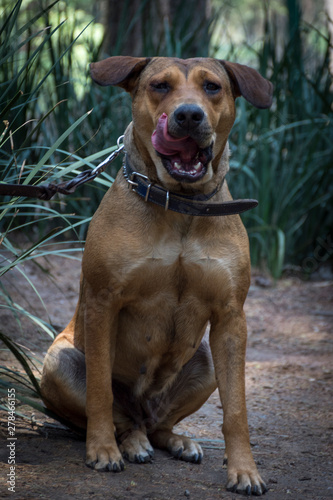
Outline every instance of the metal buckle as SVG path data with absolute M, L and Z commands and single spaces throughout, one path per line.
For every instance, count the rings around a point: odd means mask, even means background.
M 169 195 L 170 197 L 169 191 L 166 191 L 166 200 L 164 208 L 166 212 L 167 211 L 169 207 Z
M 127 181 L 130 185 L 132 189 L 133 191 L 133 189 L 138 187 L 138 183 L 134 181 L 136 176 L 141 178 L 147 181 L 150 181 L 150 179 L 146 176 L 142 174 L 137 172 L 133 172 L 127 180 Z M 151 186 L 151 182 L 148 187 L 148 196 L 149 194 L 150 188 Z
M 150 191 L 153 183 L 150 183 L 147 188 L 146 194 L 145 197 L 145 202 L 148 202 Z
M 127 180 L 128 184 L 128 188 L 131 188 L 132 190 L 136 187 L 138 187 L 138 183 L 135 182 L 128 178 Z M 133 176 L 134 175 L 131 175 L 131 179 Z
M 125 177 L 128 183 L 128 188 L 131 188 L 135 193 L 135 189 L 139 186 L 138 182 L 136 182 L 136 177 L 138 177 L 148 182 L 148 184 L 144 198 L 145 202 L 148 202 L 151 189 L 154 184 L 148 177 L 140 173 L 135 171 L 130 174 L 130 176 L 127 175 L 126 167 L 126 163 L 123 165 Z M 169 208 L 170 195 L 169 191 L 166 191 L 166 197 L 164 207 L 164 208 L 166 212 Z

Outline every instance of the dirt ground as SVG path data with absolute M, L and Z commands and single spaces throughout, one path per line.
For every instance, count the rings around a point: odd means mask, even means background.
M 268 488 L 267 499 L 316 500 L 333 498 L 333 406 L 332 389 L 333 371 L 332 354 L 333 332 L 333 280 L 303 282 L 297 278 L 282 279 L 275 286 L 255 272 L 246 305 L 249 334 L 246 371 L 248 416 L 253 454 Z M 30 422 L 19 418 L 18 412 L 32 415 L 32 411 L 17 405 L 15 455 L 16 465 L 15 492 L 8 491 L 7 476 L 10 472 L 8 462 L 10 451 L 8 447 L 7 414 L 2 411 L 0 431 L 0 497 L 18 499 L 142 499 L 172 500 L 186 498 L 200 500 L 235 499 L 240 497 L 225 490 L 226 471 L 222 466 L 224 443 L 221 433 L 222 413 L 218 395 L 214 393 L 201 409 L 177 426 L 177 431 L 195 437 L 202 445 L 205 455 L 201 466 L 175 460 L 165 452 L 157 451 L 152 463 L 140 465 L 127 464 L 124 472 L 120 474 L 94 472 L 84 465 L 85 443 L 70 431 L 51 425 L 56 423 L 35 412 Z M 46 275 L 34 264 L 25 264 L 24 271 L 38 289 L 46 309 L 17 270 L 7 274 L 3 282 L 10 289 L 13 299 L 60 327 L 70 319 L 76 303 L 80 268 L 80 261 L 55 258 L 39 262 L 50 270 L 52 277 Z M 13 339 L 25 345 L 41 360 L 52 340 L 44 333 L 38 333 L 31 325 L 26 325 L 24 335 L 19 331 L 16 320 L 4 309 L 0 309 L 0 329 L 7 332 Z M 0 351 L 0 365 L 17 366 L 11 354 L 4 349 Z

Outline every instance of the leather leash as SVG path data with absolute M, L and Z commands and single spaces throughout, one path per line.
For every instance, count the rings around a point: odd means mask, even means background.
M 160 206 L 166 210 L 170 210 L 187 215 L 198 216 L 222 216 L 239 214 L 250 209 L 255 208 L 258 204 L 258 200 L 250 199 L 234 200 L 221 203 L 207 203 L 207 201 L 215 195 L 219 188 L 217 188 L 211 193 L 207 195 L 200 194 L 192 196 L 182 195 L 170 192 L 161 186 L 153 182 L 146 176 L 133 170 L 129 163 L 127 155 L 126 154 L 123 166 L 124 176 L 132 190 L 147 202 L 151 202 Z

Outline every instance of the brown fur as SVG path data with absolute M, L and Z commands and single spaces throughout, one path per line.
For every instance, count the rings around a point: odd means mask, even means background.
M 42 390 L 46 405 L 78 426 L 87 426 L 87 464 L 99 470 L 119 470 L 123 468 L 122 455 L 132 461 L 143 462 L 151 459 L 154 446 L 168 449 L 175 457 L 199 463 L 202 457 L 201 447 L 188 438 L 171 433 L 175 424 L 198 409 L 218 385 L 224 414 L 223 430 L 228 460 L 228 489 L 259 494 L 265 492 L 265 486 L 257 471 L 250 449 L 246 411 L 244 374 L 246 342 L 246 321 L 243 308 L 250 282 L 250 261 L 247 235 L 239 216 L 215 217 L 194 217 L 171 212 L 145 201 L 129 189 L 122 171 L 106 194 L 90 225 L 83 260 L 79 302 L 73 319 L 50 347 L 44 363 Z M 135 58 L 118 56 L 91 65 L 92 78 L 102 85 L 119 85 L 132 94 L 133 102 L 133 121 L 126 130 L 124 143 L 131 165 L 153 181 L 176 193 L 209 193 L 219 187 L 213 201 L 226 201 L 231 199 L 226 183 L 221 184 L 228 170 L 228 136 L 235 118 L 235 97 L 242 95 L 257 107 L 268 107 L 271 102 L 271 84 L 252 69 L 238 64 L 211 59 Z M 197 143 L 202 149 L 214 141 L 213 158 L 204 177 L 194 183 L 180 182 L 169 175 L 152 145 L 151 136 L 162 113 L 169 115 L 169 132 L 173 134 L 173 114 L 179 105 L 195 103 L 206 113 L 203 122 L 193 133 Z M 222 90 L 210 95 L 203 89 L 206 81 L 219 84 Z M 152 84 L 167 82 L 168 92 L 156 92 Z M 202 337 L 210 324 L 209 345 Z

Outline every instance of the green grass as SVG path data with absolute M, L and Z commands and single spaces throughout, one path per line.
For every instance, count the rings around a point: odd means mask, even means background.
M 255 53 L 261 73 L 269 78 L 274 85 L 274 102 L 271 110 L 259 111 L 252 108 L 243 101 L 238 102 L 238 114 L 231 136 L 232 155 L 230 182 L 232 194 L 238 197 L 258 197 L 259 207 L 243 217 L 250 236 L 252 262 L 254 266 L 265 267 L 276 279 L 280 276 L 286 263 L 296 264 L 301 268 L 304 258 L 313 252 L 318 237 L 325 237 L 332 228 L 333 171 L 330 164 L 333 154 L 332 100 L 331 79 L 328 68 L 329 46 L 327 31 L 323 34 L 314 27 L 303 24 L 299 17 L 294 18 L 295 10 L 290 5 L 292 15 L 283 52 L 276 42 L 278 27 L 273 20 L 266 20 L 264 41 L 259 52 Z M 310 38 L 318 41 L 311 46 L 306 43 Z
M 72 82 L 65 84 L 67 70 L 71 72 L 71 52 L 81 34 L 75 35 L 72 28 L 65 30 L 62 38 L 59 33 L 65 26 L 64 20 L 54 24 L 55 15 L 50 19 L 50 12 L 58 7 L 56 2 L 46 9 L 27 13 L 23 8 L 22 2 L 18 1 L 14 6 L 7 1 L 0 29 L 0 114 L 2 126 L 0 137 L 0 182 L 8 183 L 37 184 L 48 182 L 56 182 L 73 177 L 83 168 L 92 168 L 115 148 L 111 143 L 102 149 L 87 154 L 81 146 L 82 134 L 86 132 L 90 139 L 95 133 L 89 123 L 85 132 L 85 125 L 91 115 L 91 109 L 85 109 L 77 98 Z M 0 228 L 1 234 L 0 277 L 7 276 L 16 269 L 31 288 L 30 303 L 43 301 L 37 288 L 33 285 L 25 271 L 24 264 L 29 261 L 35 262 L 38 257 L 55 255 L 65 258 L 74 258 L 79 250 L 75 244 L 83 240 L 91 215 L 91 210 L 82 194 L 73 197 L 72 205 L 68 207 L 60 196 L 52 203 L 26 199 L 21 197 L 9 198 L 4 197 L 0 202 Z M 38 360 L 33 360 L 31 354 L 19 347 L 2 330 L 0 339 L 22 365 L 25 374 L 1 366 L 0 392 L 6 395 L 8 384 L 15 384 L 17 398 L 39 410 L 44 411 L 39 401 L 39 380 L 34 374 L 38 368 Z M 6 310 L 21 329 L 22 318 L 31 322 L 34 328 L 53 338 L 56 334 L 54 327 L 40 318 L 30 309 L 14 301 L 2 281 L 0 288 L 0 308 Z M 105 171 L 93 185 L 92 191 L 103 192 L 112 184 L 113 178 Z M 29 242 L 21 246 L 16 236 L 24 233 Z M 68 237 L 73 238 L 74 247 L 68 246 Z M 66 251 L 61 241 L 67 243 Z M 71 109 L 72 101 L 77 105 Z

